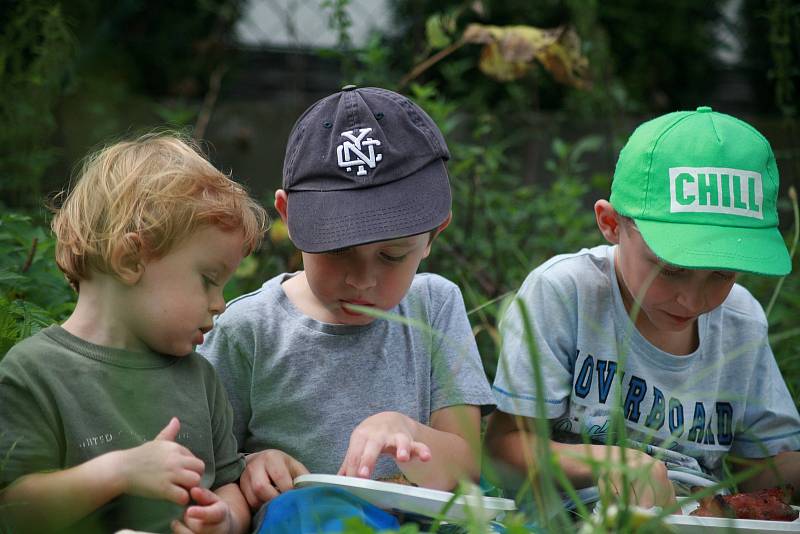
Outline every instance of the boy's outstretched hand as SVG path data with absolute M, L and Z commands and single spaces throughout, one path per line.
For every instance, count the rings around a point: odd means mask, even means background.
M 204 469 L 204 462 L 195 456 L 186 448 L 174 441 L 180 431 L 180 422 L 174 416 L 167 425 L 153 440 L 134 448 L 117 452 L 123 457 L 117 464 L 119 468 L 123 486 L 123 493 L 166 500 L 182 505 L 189 504 L 189 490 L 199 485 Z
M 293 481 L 296 476 L 310 473 L 303 464 L 289 455 L 277 449 L 271 449 L 248 455 L 246 459 L 247 464 L 239 482 L 241 490 L 251 509 L 255 511 L 263 504 L 278 496 L 279 494 L 292 489 L 294 485 Z
M 400 464 L 415 459 L 425 462 L 431 459 L 431 450 L 426 444 L 415 440 L 417 422 L 399 412 L 382 412 L 369 417 L 360 423 L 353 431 L 350 438 L 349 446 L 342 464 L 337 474 L 367 478 L 373 471 L 378 458 L 381 454 L 388 454 L 393 456 L 396 462 Z

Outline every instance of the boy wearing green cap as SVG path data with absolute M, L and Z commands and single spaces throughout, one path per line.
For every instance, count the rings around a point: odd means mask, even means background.
M 738 272 L 785 276 L 792 265 L 778 226 L 776 203 L 779 180 L 774 156 L 767 140 L 749 124 L 703 106 L 693 112 L 674 112 L 639 125 L 621 152 L 614 175 L 610 201 L 597 200 L 594 209 L 600 231 L 610 244 L 552 258 L 529 274 L 501 324 L 503 340 L 494 389 L 499 411 L 492 417 L 487 434 L 489 453 L 523 473 L 535 467 L 533 419 L 545 415 L 554 434 L 550 445 L 562 469 L 576 488 L 604 487 L 627 495 L 632 502 L 644 506 L 673 504 L 676 492 L 720 481 L 725 456 L 748 460 L 733 463 L 735 470 L 752 464 L 763 468 L 740 484 L 740 490 L 751 490 L 789 483 L 800 489 L 800 455 L 800 418 L 768 344 L 766 316 L 761 306 L 736 280 Z M 625 451 L 610 443 L 612 413 L 620 412 L 627 438 Z M 613 466 L 606 472 L 592 468 L 594 460 Z M 622 477 L 622 463 L 636 468 L 631 476 Z M 535 352 L 526 344 L 528 326 L 535 342 Z

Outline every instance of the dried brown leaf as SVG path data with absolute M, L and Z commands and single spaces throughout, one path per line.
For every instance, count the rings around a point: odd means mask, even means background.
M 550 29 L 543 29 L 530 26 L 495 26 L 476 24 L 470 24 L 463 33 L 462 40 L 467 43 L 484 44 L 479 65 L 483 73 L 502 81 L 508 81 L 520 78 L 528 71 L 534 58 L 560 83 L 580 88 L 588 87 L 588 60 L 580 53 L 580 40 L 576 32 L 570 28 L 561 27 Z

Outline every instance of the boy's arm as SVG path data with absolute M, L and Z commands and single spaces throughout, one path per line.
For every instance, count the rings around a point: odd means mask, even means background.
M 550 440 L 548 447 L 557 465 L 576 489 L 597 485 L 603 490 L 620 496 L 626 488 L 630 503 L 645 507 L 674 505 L 676 501 L 673 487 L 667 476 L 667 470 L 664 463 L 638 450 L 599 444 L 568 444 Z M 486 441 L 490 455 L 502 462 L 519 475 L 531 474 L 536 483 L 541 456 L 538 452 L 541 446 L 534 431 L 533 420 L 496 411 L 490 417 L 486 435 Z
M 800 451 L 786 451 L 769 458 L 757 459 L 731 458 L 731 463 L 734 471 L 740 471 L 755 467 L 761 468 L 754 476 L 745 480 L 739 484 L 739 489 L 746 492 L 755 491 L 790 484 L 794 488 L 793 502 L 800 502 Z
M 485 440 L 490 455 L 523 476 L 527 473 L 531 473 L 535 476 L 539 469 L 536 463 L 538 445 L 536 434 L 530 430 L 534 427 L 532 419 L 511 415 L 500 411 L 496 411 L 490 415 Z M 596 482 L 592 472 L 591 463 L 587 461 L 578 461 L 576 456 L 593 457 L 593 445 L 557 443 L 551 440 L 549 445 L 566 477 L 578 489 L 594 485 Z
M 426 462 L 413 458 L 406 462 L 398 462 L 398 465 L 409 480 L 423 487 L 435 489 L 452 490 L 461 479 L 468 479 L 477 482 L 480 476 L 480 410 L 478 406 L 460 405 L 440 409 L 432 412 L 430 426 L 415 422 L 416 430 L 415 439 L 427 445 L 431 453 L 430 460 Z
M 96 457 L 75 467 L 54 472 L 29 474 L 21 477 L 0 493 L 0 504 L 16 529 L 23 530 L 28 524 L 35 530 L 55 530 L 66 527 L 90 514 L 111 500 L 124 493 L 166 500 L 183 505 L 189 503 L 189 489 L 199 484 L 205 464 L 185 448 L 173 441 L 181 428 L 177 418 L 173 418 L 155 439 L 135 448 L 113 451 Z
M 124 482 L 117 467 L 119 463 L 119 451 L 115 451 L 94 458 L 75 467 L 61 471 L 26 475 L 17 480 L 0 494 L 0 506 L 11 521 L 14 529 L 24 531 L 26 525 L 31 527 L 31 531 L 46 530 L 56 530 L 70 525 L 91 513 L 124 492 Z
M 754 302 L 754 306 L 759 313 L 764 326 L 760 346 L 753 354 L 757 365 L 749 374 L 749 388 L 745 395 L 746 401 L 743 420 L 740 424 L 746 431 L 737 432 L 734 436 L 728 458 L 731 468 L 735 473 L 760 467 L 753 476 L 739 483 L 739 490 L 747 492 L 790 484 L 794 487 L 794 502 L 800 502 L 800 451 L 800 418 L 793 398 L 781 373 L 768 341 L 765 318 L 759 304 Z

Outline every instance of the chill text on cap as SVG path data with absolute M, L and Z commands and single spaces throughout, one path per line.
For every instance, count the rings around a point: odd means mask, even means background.
M 705 167 L 674 167 L 669 169 L 670 191 L 670 212 L 693 212 L 722 213 L 759 219 L 763 219 L 763 190 L 762 175 L 757 172 L 731 168 Z

